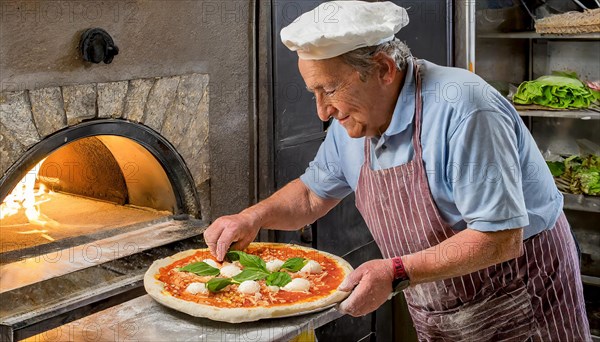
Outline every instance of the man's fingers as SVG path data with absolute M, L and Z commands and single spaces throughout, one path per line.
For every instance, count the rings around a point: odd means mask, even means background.
M 217 244 L 217 249 L 216 257 L 219 262 L 222 262 L 224 259 L 226 254 L 229 249 L 229 243 L 224 241 L 219 241 Z
M 216 243 L 212 242 L 209 242 L 205 241 L 209 249 L 211 254 L 216 257 L 217 253 L 216 248 Z
M 221 263 L 225 257 L 227 252 L 230 248 L 242 250 L 256 237 L 251 235 L 254 230 L 246 216 L 234 215 L 219 218 L 205 231 L 204 236 L 205 241 L 213 256 Z
M 217 257 L 217 242 L 221 234 L 224 229 L 223 225 L 217 220 L 210 226 L 207 229 L 203 234 L 204 240 L 213 256 Z
M 355 314 L 357 303 L 357 296 L 353 293 L 347 298 L 342 302 L 341 302 L 337 308 L 338 311 L 344 314 L 348 314 L 352 316 L 358 316 Z
M 351 272 L 351 273 L 342 283 L 338 288 L 338 290 L 343 291 L 352 291 L 349 297 L 345 299 L 342 303 L 340 303 L 337 309 L 342 313 L 357 317 L 358 315 L 356 311 L 359 306 L 360 301 L 364 291 L 361 290 L 360 282 L 363 276 L 362 268 L 360 267 Z
M 243 239 L 245 240 L 238 241 L 232 244 L 230 248 L 232 250 L 242 250 L 244 249 L 250 244 L 251 240 L 249 242 L 248 239 Z
M 362 278 L 362 273 L 360 269 L 357 269 L 353 271 L 347 276 L 342 283 L 338 288 L 338 290 L 347 292 L 352 290 L 359 283 L 361 278 Z
M 354 289 L 350 296 L 339 305 L 338 309 L 341 313 L 348 314 L 352 316 L 357 317 L 362 316 L 374 310 L 368 302 L 372 299 L 369 293 L 369 287 L 363 283 L 359 283 Z

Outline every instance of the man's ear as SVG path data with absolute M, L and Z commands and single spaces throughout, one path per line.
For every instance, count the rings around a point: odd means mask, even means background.
M 378 78 L 385 84 L 391 84 L 394 80 L 397 72 L 398 72 L 395 61 L 388 55 L 382 52 L 380 52 L 373 56 L 373 60 L 377 63 L 377 74 Z

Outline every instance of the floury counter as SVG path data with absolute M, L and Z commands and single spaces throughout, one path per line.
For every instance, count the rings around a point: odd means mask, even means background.
M 320 312 L 287 318 L 272 319 L 253 322 L 233 324 L 213 321 L 203 318 L 193 317 L 158 304 L 147 294 L 108 309 L 30 338 L 25 341 L 45 342 L 57 341 L 193 341 L 217 342 L 224 341 L 289 341 L 299 336 L 310 336 L 313 330 L 342 316 L 333 307 Z

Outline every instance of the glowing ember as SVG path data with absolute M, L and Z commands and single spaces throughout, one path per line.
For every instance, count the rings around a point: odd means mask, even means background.
M 44 202 L 40 197 L 48 192 L 43 184 L 39 183 L 37 191 L 35 189 L 39 171 L 44 159 L 37 164 L 34 168 L 29 171 L 0 205 L 0 219 L 14 215 L 23 209 L 28 221 L 32 224 L 44 227 L 54 227 L 59 226 L 57 222 L 49 218 L 41 213 L 39 205 Z M 46 234 L 48 231 L 39 231 L 35 230 L 30 232 L 22 232 L 22 234 L 35 234 L 39 233 L 48 240 L 53 241 L 53 238 Z

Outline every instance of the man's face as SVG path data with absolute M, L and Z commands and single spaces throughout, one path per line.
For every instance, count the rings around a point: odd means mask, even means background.
M 309 91 L 315 94 L 318 117 L 322 120 L 327 121 L 331 118 L 338 120 L 352 138 L 357 138 L 367 136 L 379 136 L 388 127 L 392 114 L 382 103 L 385 85 L 382 83 L 377 70 L 366 76 L 365 82 L 361 80 L 359 72 L 343 61 L 340 57 L 322 60 L 299 60 L 299 69 Z

